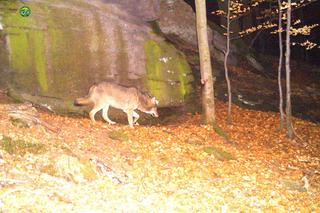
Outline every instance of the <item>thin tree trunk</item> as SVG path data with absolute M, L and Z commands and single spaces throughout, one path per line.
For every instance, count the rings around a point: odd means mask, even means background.
M 230 12 L 231 0 L 228 0 L 227 5 L 228 3 L 227 10 L 227 26 L 226 45 L 226 49 L 224 57 L 224 62 L 225 76 L 227 84 L 228 94 L 228 110 L 227 119 L 227 123 L 230 124 L 232 123 L 231 109 L 232 105 L 232 98 L 231 87 L 228 70 L 227 63 L 230 50 Z
M 287 135 L 289 139 L 293 139 L 295 137 L 291 118 L 292 118 L 291 96 L 291 92 L 290 77 L 291 73 L 290 64 L 290 38 L 291 18 L 291 0 L 288 0 L 287 18 L 286 37 L 286 53 L 285 57 L 286 73 L 286 119 L 287 132 Z
M 206 4 L 205 0 L 195 0 L 196 11 L 197 31 L 200 62 L 201 78 L 201 83 L 203 84 L 202 93 L 202 105 L 204 117 L 206 123 L 211 123 L 215 122 L 215 116 L 214 93 L 214 81 L 212 73 L 211 61 L 208 41 L 207 28 L 206 8 Z
M 279 10 L 279 17 L 278 24 L 279 34 L 278 32 L 279 38 L 279 58 L 278 73 L 278 77 L 279 95 L 279 102 L 280 120 L 280 129 L 283 129 L 284 124 L 284 120 L 283 101 L 283 95 L 281 81 L 281 74 L 283 59 L 283 50 L 282 27 L 282 17 L 281 4 L 281 0 L 278 0 Z

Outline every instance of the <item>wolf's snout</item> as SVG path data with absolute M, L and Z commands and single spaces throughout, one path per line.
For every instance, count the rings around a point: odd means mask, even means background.
M 156 111 L 154 112 L 152 112 L 152 116 L 155 117 L 159 117 L 158 112 Z

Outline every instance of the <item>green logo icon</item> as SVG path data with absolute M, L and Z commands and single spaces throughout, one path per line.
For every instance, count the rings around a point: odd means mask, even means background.
M 28 17 L 31 13 L 31 9 L 27 6 L 22 6 L 19 10 L 20 15 L 23 17 Z

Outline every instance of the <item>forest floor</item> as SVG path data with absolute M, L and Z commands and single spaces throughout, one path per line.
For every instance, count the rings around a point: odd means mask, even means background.
M 217 134 L 212 126 L 201 124 L 200 114 L 172 115 L 152 124 L 142 124 L 132 129 L 124 123 L 109 125 L 101 121 L 94 124 L 87 118 L 65 117 L 35 109 L 30 105 L 0 104 L 0 212 L 7 212 L 266 212 L 318 212 L 320 207 L 320 125 L 294 117 L 293 122 L 298 138 L 292 141 L 287 139 L 285 131 L 279 131 L 279 113 L 256 111 L 233 106 L 233 125 L 226 125 L 226 104 L 217 100 L 216 106 L 218 125 L 229 135 Z

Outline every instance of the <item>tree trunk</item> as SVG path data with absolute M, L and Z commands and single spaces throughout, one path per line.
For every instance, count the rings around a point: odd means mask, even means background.
M 284 120 L 283 101 L 283 95 L 281 81 L 281 74 L 283 59 L 283 46 L 282 41 L 283 43 L 282 34 L 282 19 L 281 4 L 281 0 L 278 0 L 279 10 L 279 16 L 278 25 L 279 33 L 278 31 L 279 39 L 279 58 L 278 73 L 278 77 L 279 95 L 279 102 L 280 120 L 280 129 L 283 129 L 284 124 Z
M 293 139 L 295 137 L 292 122 L 291 120 L 292 116 L 291 97 L 291 92 L 290 77 L 291 73 L 290 64 L 290 38 L 291 18 L 291 0 L 288 0 L 287 18 L 286 35 L 286 53 L 285 57 L 286 73 L 286 119 L 287 132 L 287 135 L 289 139 Z
M 215 116 L 214 93 L 214 81 L 212 73 L 211 61 L 208 41 L 207 28 L 206 8 L 206 4 L 205 0 L 195 0 L 196 10 L 197 31 L 198 43 L 199 53 L 200 59 L 201 81 L 203 85 L 202 92 L 202 105 L 204 117 L 206 123 L 210 123 L 215 122 Z
M 226 48 L 224 60 L 225 78 L 226 78 L 228 93 L 228 110 L 227 119 L 227 123 L 230 124 L 232 123 L 231 109 L 232 105 L 232 98 L 231 87 L 228 70 L 227 63 L 228 58 L 230 50 L 230 21 L 231 23 L 230 16 L 230 12 L 231 0 L 228 0 L 227 17 L 227 27 L 226 44 Z

